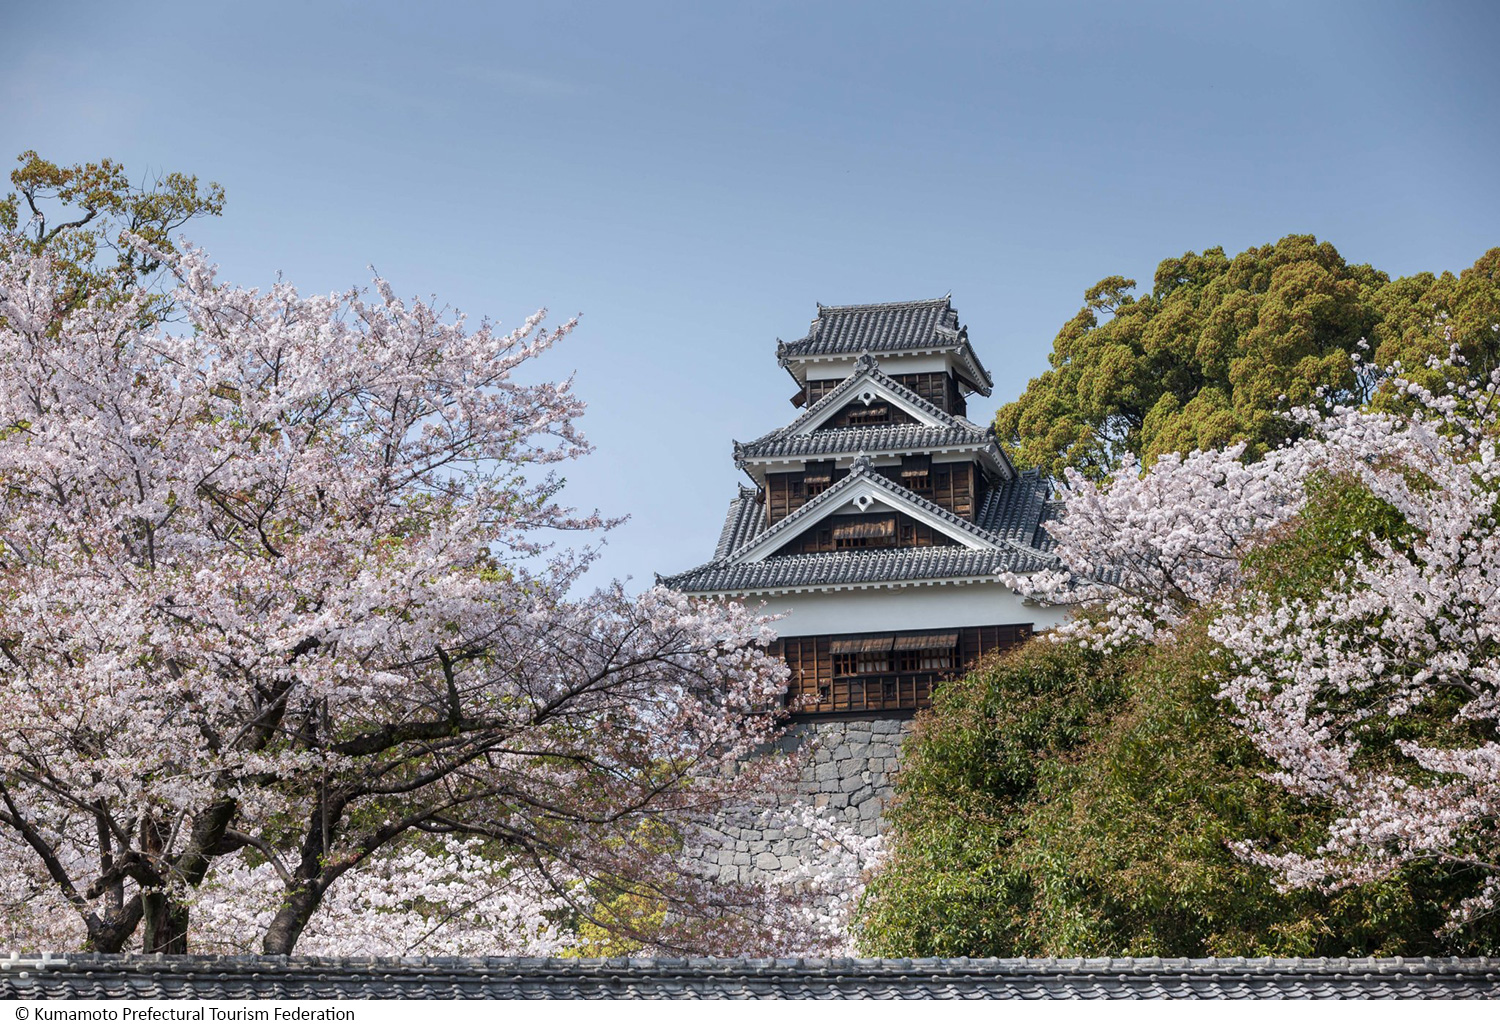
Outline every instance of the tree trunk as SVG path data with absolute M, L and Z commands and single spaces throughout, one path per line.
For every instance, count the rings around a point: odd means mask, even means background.
M 122 951 L 140 923 L 143 913 L 142 897 L 138 893 L 115 914 L 102 919 L 92 914 L 86 917 L 87 936 L 86 949 L 92 952 L 114 954 Z
M 314 883 L 305 882 L 302 886 L 288 895 L 264 935 L 262 945 L 263 953 L 270 955 L 290 955 L 302 932 L 320 903 L 321 893 Z
M 164 893 L 151 893 L 143 897 L 143 911 L 142 948 L 144 953 L 187 954 L 188 907 Z

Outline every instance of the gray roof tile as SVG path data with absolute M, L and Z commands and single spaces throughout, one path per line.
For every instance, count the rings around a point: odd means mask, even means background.
M 993 447 L 996 441 L 989 433 L 972 426 L 937 427 L 913 424 L 885 424 L 819 430 L 807 435 L 792 434 L 780 436 L 780 432 L 735 447 L 736 462 L 758 458 L 815 458 L 823 456 L 866 452 L 870 453 L 930 451 L 941 448 L 966 447 Z
M 775 589 L 979 578 L 1003 571 L 1023 572 L 1040 568 L 1045 562 L 1013 548 L 976 550 L 954 545 L 918 548 L 862 550 L 775 556 L 755 562 L 738 563 L 727 560 L 718 560 L 661 581 L 665 586 L 689 593 L 734 593 Z
M 1033 469 L 1022 473 L 1014 480 L 999 485 L 988 494 L 975 521 L 986 530 L 1012 543 L 1035 547 L 1037 530 L 1047 503 L 1048 485 L 1037 470 Z
M 416 999 L 803 998 L 826 999 L 989 999 L 1290 998 L 1341 999 L 1500 997 L 1500 960 L 1484 958 L 1224 959 L 712 959 L 370 958 L 154 956 L 68 955 L 44 968 L 27 959 L 0 959 L 0 999 Z
M 979 379 L 974 382 L 986 396 L 994 384 L 988 372 L 978 360 L 948 296 L 936 299 L 842 306 L 818 306 L 818 314 L 804 339 L 778 343 L 778 356 L 784 364 L 799 357 L 899 351 L 911 349 L 961 348 Z
M 723 559 L 764 528 L 764 506 L 755 501 L 756 490 L 741 486 L 737 497 L 730 505 L 715 552 L 715 559 Z

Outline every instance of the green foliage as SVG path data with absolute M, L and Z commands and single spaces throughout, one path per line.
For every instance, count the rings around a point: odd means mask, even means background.
M 1327 821 L 1328 809 L 1305 806 L 1263 777 L 1269 766 L 1237 730 L 1214 694 L 1222 660 L 1200 616 L 1169 645 L 1134 653 L 1103 655 L 1039 640 L 945 688 L 905 746 L 891 862 L 871 886 L 862 923 L 865 953 L 888 956 L 1333 956 L 1460 953 L 1494 948 L 1500 923 L 1489 923 L 1488 934 L 1438 937 L 1447 906 L 1473 881 L 1434 867 L 1417 867 L 1389 880 L 1331 895 L 1308 891 L 1279 892 L 1269 874 L 1237 858 L 1227 844 L 1252 837 L 1277 850 L 1311 850 Z
M 1134 299 L 1135 282 L 1116 275 L 1085 292 L 1085 307 L 1057 334 L 1049 370 L 1031 382 L 1023 396 L 999 410 L 995 427 L 1019 463 L 1056 475 L 1069 465 L 1093 477 L 1101 477 L 1129 451 L 1148 463 L 1160 454 L 1249 442 L 1251 457 L 1289 437 L 1291 427 L 1277 412 L 1312 401 L 1320 388 L 1353 396 L 1360 386 L 1351 356 L 1379 319 L 1371 298 L 1389 279 L 1368 266 L 1349 266 L 1333 246 L 1306 235 L 1294 235 L 1230 258 L 1218 247 L 1161 262 L 1150 294 Z
M 1346 572 L 1353 561 L 1371 555 L 1371 542 L 1380 541 L 1404 545 L 1415 533 L 1396 509 L 1351 478 L 1322 476 L 1308 481 L 1305 511 L 1289 525 L 1248 554 L 1243 562 L 1252 587 L 1278 598 L 1317 600 Z
M 897 804 L 891 813 L 896 845 L 891 863 L 875 878 L 866 897 L 861 946 L 870 955 L 966 954 L 1004 956 L 1039 948 L 1029 915 L 1036 900 L 1033 877 L 1012 856 L 1027 808 L 1051 790 L 1068 757 L 1081 747 L 1117 706 L 1128 661 L 1065 645 L 1028 644 L 939 689 L 931 712 L 920 717 L 904 745 Z
M 48 253 L 63 271 L 66 287 L 61 291 L 65 307 L 80 306 L 92 297 L 119 295 L 144 283 L 160 268 L 157 260 L 121 236 L 125 232 L 139 237 L 158 250 L 174 252 L 173 234 L 192 218 L 222 213 L 225 192 L 216 182 L 200 187 L 197 177 L 173 172 L 134 187 L 121 164 L 106 158 L 98 162 L 65 166 L 46 160 L 30 149 L 18 156 L 18 165 L 9 175 L 13 190 L 0 198 L 0 229 L 33 253 Z
M 1459 276 L 1446 272 L 1438 276 L 1426 272 L 1391 282 L 1372 297 L 1380 319 L 1371 336 L 1374 362 L 1381 367 L 1400 361 L 1404 375 L 1437 391 L 1444 372 L 1426 368 L 1430 358 L 1444 359 L 1454 346 L 1476 376 L 1485 377 L 1500 366 L 1500 246 L 1489 250 Z

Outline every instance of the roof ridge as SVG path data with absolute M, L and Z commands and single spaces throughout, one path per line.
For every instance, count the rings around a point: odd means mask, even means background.
M 735 443 L 735 458 L 738 463 L 771 451 L 783 454 L 795 450 L 798 457 L 817 458 L 820 454 L 837 455 L 860 451 L 882 454 L 892 448 L 909 448 L 923 450 L 933 447 L 948 449 L 958 446 L 970 446 L 982 450 L 997 443 L 990 434 L 976 427 L 959 425 L 951 426 L 919 424 L 873 424 L 832 428 L 794 435 L 768 435 L 750 442 Z
M 951 291 L 943 296 L 926 299 L 900 300 L 875 303 L 865 303 L 830 305 L 815 303 L 819 312 L 842 312 L 856 310 L 873 310 L 936 305 L 940 303 L 951 304 Z

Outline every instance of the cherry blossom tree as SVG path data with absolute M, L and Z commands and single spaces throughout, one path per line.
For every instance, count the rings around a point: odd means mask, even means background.
M 1245 732 L 1275 767 L 1272 777 L 1289 791 L 1333 810 L 1328 836 L 1315 853 L 1276 851 L 1247 838 L 1239 853 L 1280 873 L 1286 885 L 1337 889 L 1384 877 L 1411 862 L 1436 862 L 1471 873 L 1477 881 L 1471 897 L 1450 910 L 1452 927 L 1495 909 L 1500 890 L 1500 535 L 1497 525 L 1500 378 L 1459 383 L 1440 395 L 1402 379 L 1397 367 L 1387 386 L 1408 410 L 1400 415 L 1348 408 L 1298 411 L 1310 435 L 1245 466 L 1235 449 L 1159 461 L 1147 472 L 1125 467 L 1101 487 L 1073 479 L 1064 517 L 1053 527 L 1060 567 L 1042 577 L 1014 583 L 1041 597 L 1103 604 L 1107 613 L 1061 634 L 1096 646 L 1165 638 L 1190 609 L 1207 606 L 1213 618 L 1211 633 L 1230 659 L 1221 694 Z M 1247 561 L 1310 515 L 1309 484 L 1332 478 L 1357 489 L 1400 521 L 1392 536 L 1366 536 L 1311 598 L 1246 573 Z
M 663 950 L 745 951 L 814 941 L 785 923 L 782 903 L 758 889 L 711 886 L 675 861 L 671 842 L 720 806 L 775 788 L 777 763 L 750 755 L 775 733 L 785 669 L 765 652 L 769 623 L 737 606 L 700 604 L 659 588 L 631 598 L 619 586 L 571 597 L 588 557 L 549 547 L 558 533 L 608 527 L 603 519 L 563 508 L 550 466 L 588 451 L 574 423 L 584 408 L 567 383 L 522 383 L 519 376 L 574 326 L 545 329 L 540 313 L 509 334 L 398 297 L 379 279 L 373 291 L 307 296 L 283 282 L 261 292 L 222 284 L 200 251 L 150 252 L 176 275 L 163 319 L 160 295 L 78 306 L 61 300 L 62 281 L 48 258 L 11 246 L 0 268 L 0 771 L 0 900 L 45 911 L 54 935 L 65 911 L 78 940 L 99 951 L 118 951 L 139 932 L 146 951 L 187 950 L 191 914 L 254 929 L 264 952 L 289 953 L 305 934 L 337 935 L 336 918 L 314 925 L 320 907 L 379 909 L 446 906 L 467 924 L 525 920 L 524 934 L 545 948 L 558 913 L 590 914 L 579 894 L 603 886 L 665 903 L 672 911 L 646 941 Z M 481 852 L 498 860 L 473 876 L 481 892 L 455 899 L 454 882 Z M 235 903 L 236 881 L 263 891 L 259 904 Z M 415 937 L 387 921 L 397 946 Z

